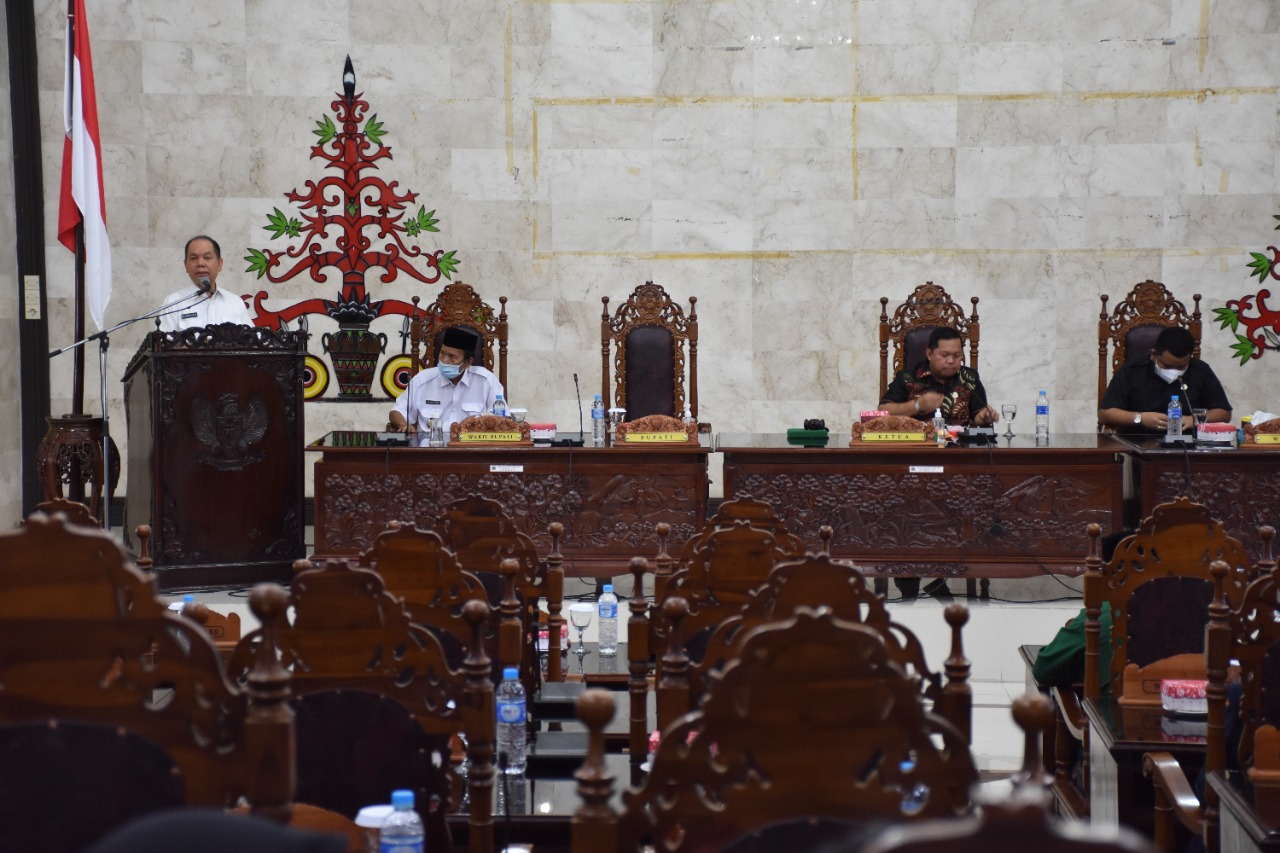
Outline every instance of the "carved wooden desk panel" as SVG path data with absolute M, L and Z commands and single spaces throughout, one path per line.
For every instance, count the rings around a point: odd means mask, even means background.
M 357 554 L 365 550 L 391 519 L 431 527 L 435 522 L 441 505 L 474 492 L 498 500 L 543 553 L 550 545 L 546 527 L 555 520 L 564 523 L 563 549 L 567 576 L 610 576 L 625 574 L 630 558 L 656 554 L 655 523 L 670 523 L 673 553 L 704 524 L 707 504 L 709 446 L 607 448 L 491 447 L 465 448 L 373 447 L 373 432 L 335 432 L 307 446 L 308 451 L 322 453 L 315 465 L 315 551 L 318 556 Z
M 1119 529 L 1122 517 L 1123 445 L 1096 434 L 1053 436 L 1051 447 L 1035 448 L 1033 436 L 1016 436 L 989 449 L 888 444 L 848 448 L 849 435 L 833 435 L 827 448 L 789 447 L 783 435 L 720 435 L 717 448 L 724 454 L 725 499 L 747 495 L 773 503 L 791 531 L 816 549 L 821 525 L 833 527 L 832 553 L 887 575 L 1006 577 L 1034 576 L 1044 572 L 1079 574 L 1088 548 L 1085 526 L 1096 521 L 1107 531 Z
M 1220 450 L 1161 450 L 1154 439 L 1125 439 L 1133 448 L 1134 487 L 1139 499 L 1139 517 L 1146 517 L 1157 504 L 1185 495 L 1209 508 L 1214 517 L 1222 521 L 1227 534 L 1241 541 L 1255 559 L 1259 556 L 1258 527 L 1267 524 L 1280 527 L 1280 449 L 1249 447 Z

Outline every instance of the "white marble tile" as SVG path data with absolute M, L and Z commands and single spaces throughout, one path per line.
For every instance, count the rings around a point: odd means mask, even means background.
M 140 33 L 133 34 L 133 38 L 141 38 L 147 41 L 163 41 L 182 42 L 197 39 L 208 42 L 243 43 L 246 38 L 246 5 L 242 0 L 213 0 L 197 2 L 183 2 L 179 0 L 138 0 L 124 5 L 135 7 L 134 16 L 140 23 Z M 93 3 L 91 25 L 94 38 L 102 37 L 97 22 L 102 16 L 97 7 L 102 4 Z
M 849 246 L 854 240 L 853 225 L 857 203 L 831 200 L 817 200 L 812 202 L 779 201 L 760 205 L 757 216 L 755 247 L 759 251 L 835 249 Z
M 609 199 L 559 203 L 553 208 L 551 223 L 554 231 L 549 247 L 557 251 L 595 251 L 640 252 L 648 251 L 651 245 L 651 203 L 646 201 L 613 200 Z
M 307 43 L 330 50 L 341 61 L 338 51 L 353 43 L 349 27 L 349 0 L 309 0 L 305 15 L 298 14 L 298 8 L 288 0 L 255 0 L 245 4 L 246 41 L 250 42 L 273 43 L 290 42 Z M 394 17 L 384 19 L 387 25 L 394 25 Z
M 205 145 L 228 145 L 243 144 L 250 124 L 246 119 L 248 104 L 243 96 L 219 94 L 196 97 L 180 94 L 147 94 L 142 96 L 143 122 L 141 128 L 150 144 L 163 145 L 187 145 L 195 138 Z
M 1126 41 L 1076 42 L 1067 45 L 1063 53 L 1063 87 L 1064 91 L 1105 92 L 1117 92 L 1151 90 L 1158 91 L 1167 89 L 1170 76 L 1170 50 L 1159 41 Z
M 896 95 L 953 94 L 959 91 L 960 69 L 965 46 L 949 44 L 896 44 L 892 45 L 864 45 L 856 52 L 857 94 L 883 96 Z
M 673 200 L 655 200 L 652 204 L 651 216 L 653 249 L 659 252 L 746 252 L 752 249 L 753 227 L 750 215 L 740 213 L 736 206 L 713 201 Z
M 1057 245 L 1057 199 L 1029 198 L 1025 199 L 956 199 L 956 240 L 962 246 L 1002 249 L 1016 249 L 1037 248 L 1047 250 Z
M 751 94 L 757 53 L 751 49 L 692 46 L 677 46 L 655 50 L 652 55 L 655 94 L 667 98 L 685 98 L 703 96 L 747 96 Z
M 525 151 L 515 152 L 513 162 L 509 165 L 507 152 L 499 149 L 455 149 L 452 155 L 452 187 L 455 198 L 470 200 L 497 200 L 516 201 L 524 198 L 524 186 L 533 180 L 529 152 Z
M 144 92 L 150 95 L 181 95 L 189 98 L 193 95 L 246 95 L 246 50 L 244 45 L 197 42 L 165 42 L 149 41 L 143 43 L 142 59 L 143 65 L 142 71 Z
M 1176 153 L 1183 154 L 1178 168 L 1171 170 L 1171 192 L 1179 194 L 1253 194 L 1271 187 L 1275 181 L 1275 149 L 1271 143 L 1211 143 L 1198 146 L 1178 146 Z
M 1206 97 L 1170 99 L 1167 114 L 1169 133 L 1179 139 L 1194 139 L 1203 144 L 1214 142 L 1261 142 L 1273 140 L 1276 132 L 1276 118 L 1273 112 L 1274 94 L 1234 94 L 1229 95 L 1211 95 Z
M 660 149 L 652 153 L 651 174 L 651 191 L 655 199 L 725 202 L 740 208 L 739 200 L 761 190 L 753 164 L 756 159 L 752 149 L 712 150 L 690 149 Z
M 582 3 L 578 4 L 549 4 L 547 12 L 547 44 L 559 48 L 605 48 L 627 46 L 650 46 L 653 42 L 654 23 L 651 8 L 648 4 L 633 4 Z
M 1060 144 L 1065 111 L 1063 103 L 1056 99 L 963 99 L 958 104 L 956 114 L 955 144 L 966 147 L 1005 146 L 1039 146 Z
M 602 187 L 608 187 L 608 196 L 614 200 L 636 200 L 652 198 L 654 178 L 653 153 L 646 149 L 558 149 L 544 151 L 540 159 L 540 182 L 549 185 L 549 198 L 554 201 L 587 201 L 600 198 Z
M 941 148 L 954 147 L 957 143 L 957 102 L 950 101 L 914 103 L 912 102 L 876 102 L 860 105 L 858 112 L 858 144 L 860 148 L 890 147 L 895 148 Z
M 1066 101 L 1059 104 L 1061 141 L 1063 145 L 1140 143 L 1145 144 L 1174 141 L 1187 138 L 1170 132 L 1169 119 L 1171 105 L 1178 102 L 1163 98 L 1101 98 Z
M 932 45 L 966 42 L 971 37 L 975 10 L 981 4 L 976 0 L 856 0 L 854 5 L 857 18 L 857 38 L 861 45 L 889 45 L 924 44 Z
M 903 200 L 869 200 L 858 206 L 854 223 L 854 245 L 860 248 L 881 249 L 913 248 L 917 249 L 946 248 L 955 246 L 957 218 L 954 199 L 917 199 Z
M 635 125 L 619 126 L 629 139 L 650 138 L 655 148 L 691 148 L 700 151 L 713 151 L 721 149 L 747 149 L 753 146 L 753 121 L 757 119 L 763 108 L 744 102 L 740 103 L 658 103 L 653 106 L 651 114 L 640 113 Z M 628 114 L 634 116 L 639 111 L 633 110 Z M 644 125 L 652 121 L 651 130 Z
M 764 30 L 764 9 L 769 0 L 725 0 L 711 3 L 664 3 L 661 15 L 655 17 L 655 44 L 674 46 L 694 45 L 724 48 L 745 47 L 756 43 Z
M 955 197 L 955 148 L 876 148 L 860 150 L 858 156 L 857 197 L 861 199 L 911 199 L 934 198 L 949 199 Z
M 1058 209 L 1059 242 L 1061 247 L 1079 249 L 1144 247 L 1161 245 L 1164 238 L 1164 213 L 1162 199 L 1158 196 L 1065 198 L 1060 201 Z
M 516 47 L 512 52 L 517 91 L 525 97 L 550 98 L 645 97 L 651 93 L 655 72 L 652 51 L 644 46 L 625 47 Z
M 962 93 L 1026 93 L 1057 92 L 1062 89 L 1063 71 L 1063 48 L 1059 45 L 1036 42 L 1016 42 L 1010 43 L 970 45 L 963 48 L 959 61 L 958 90 Z
M 816 148 L 847 149 L 852 147 L 852 133 L 853 115 L 851 106 L 843 102 L 808 102 L 777 104 L 765 102 L 755 104 L 750 115 L 754 125 L 754 147 L 758 149 L 781 148 Z
M 1272 87 L 1280 72 L 1280 57 L 1273 49 L 1276 36 L 1272 33 L 1249 33 L 1247 34 L 1214 36 L 1209 39 L 1207 52 L 1202 68 L 1198 51 L 1189 42 L 1171 56 L 1171 87 L 1176 88 Z M 1238 58 L 1248 56 L 1250 61 L 1243 62 Z
M 352 43 L 381 44 L 395 43 L 418 46 L 425 55 L 430 49 L 459 44 L 451 36 L 451 25 L 457 5 L 444 0 L 379 0 L 376 14 L 363 4 L 347 2 L 347 33 Z M 340 26 L 335 13 L 333 24 Z M 478 1 L 466 6 L 482 6 Z
M 1057 197 L 1062 187 L 1062 170 L 1058 151 L 1049 146 L 1010 145 L 1010 146 L 959 147 L 956 153 L 956 199 L 1027 198 Z
M 853 197 L 853 173 L 851 152 L 847 149 L 786 149 L 776 148 L 757 152 L 749 174 L 756 198 L 778 200 L 815 199 L 847 200 Z
M 1068 197 L 1104 197 L 1109 195 L 1147 197 L 1160 197 L 1164 195 L 1171 166 L 1178 158 L 1176 152 L 1164 145 L 1127 144 L 1123 145 L 1069 146 L 1062 149 L 1063 196 Z

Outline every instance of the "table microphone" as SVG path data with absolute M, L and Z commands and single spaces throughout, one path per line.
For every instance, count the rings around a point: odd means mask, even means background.
M 198 280 L 198 286 L 200 291 L 207 294 L 211 292 L 212 285 L 209 276 L 201 276 Z
M 584 429 L 583 410 L 579 384 L 578 375 L 575 371 L 573 375 L 577 397 L 577 401 L 579 409 L 580 433 L 579 438 L 580 442 L 584 442 Z

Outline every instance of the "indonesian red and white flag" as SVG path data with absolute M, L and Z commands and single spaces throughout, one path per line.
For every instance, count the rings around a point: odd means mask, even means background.
M 104 314 L 111 295 L 111 263 L 102 175 L 101 143 L 89 38 L 84 0 L 74 0 L 74 14 L 68 17 L 64 117 L 65 133 L 57 239 L 74 252 L 76 248 L 75 228 L 82 220 L 84 225 L 86 299 L 90 314 L 100 330 L 104 328 Z

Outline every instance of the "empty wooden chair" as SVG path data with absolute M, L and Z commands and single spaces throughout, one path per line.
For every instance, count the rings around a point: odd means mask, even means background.
M 914 681 L 894 663 L 881 634 L 870 627 L 838 620 L 827 610 L 800 610 L 790 618 L 751 629 L 742 640 L 740 655 L 711 677 L 702 704 L 665 729 L 643 786 L 624 795 L 625 813 L 619 817 L 608 804 L 612 781 L 602 767 L 602 727 L 612 715 L 612 698 L 591 693 L 580 699 L 581 716 L 592 732 L 589 757 L 577 776 L 583 804 L 574 818 L 572 849 L 577 853 L 638 849 L 644 842 L 661 851 L 718 849 L 753 829 L 785 821 L 895 819 L 964 815 L 970 807 L 969 788 L 978 776 L 963 736 L 953 725 L 927 710 Z
M 1015 777 L 1013 795 L 1003 800 L 983 803 L 981 813 L 954 819 L 921 822 L 893 827 L 862 849 L 863 853 L 984 853 L 1019 850 L 1041 853 L 1154 853 L 1153 848 L 1140 836 L 1128 829 L 1089 828 L 1083 825 L 1055 820 L 1049 808 L 1051 800 L 1044 787 L 1039 750 L 1040 733 L 1052 723 L 1052 710 L 1048 700 L 1040 696 L 1023 696 L 1013 702 L 1013 717 L 1025 734 L 1024 760 L 1021 772 Z
M 491 668 L 483 643 L 489 606 L 481 600 L 468 601 L 461 614 L 470 632 L 464 667 L 453 669 L 437 636 L 413 622 L 403 602 L 386 590 L 378 573 L 335 560 L 318 569 L 301 560 L 291 588 L 292 622 L 279 628 L 275 640 L 282 664 L 290 670 L 298 722 L 298 799 L 353 817 L 361 806 L 383 801 L 395 787 L 413 789 L 427 829 L 429 849 L 450 849 L 445 813 L 461 802 L 453 780 L 450 738 L 466 735 L 472 851 L 492 851 L 491 816 L 495 722 Z M 256 631 L 244 637 L 233 667 L 261 643 Z
M 102 530 L 69 524 L 63 516 L 37 513 L 16 530 L 0 533 L 0 723 L 53 722 L 103 725 L 140 735 L 164 751 L 178 770 L 181 794 L 187 804 L 223 808 L 245 799 L 255 811 L 284 821 L 289 816 L 294 784 L 292 715 L 286 704 L 289 678 L 273 657 L 274 646 L 264 649 L 249 662 L 243 691 L 227 679 L 213 641 L 196 623 L 170 611 L 156 595 L 152 578 L 137 571 L 114 538 Z M 269 636 L 287 595 L 278 587 L 260 586 L 251 594 L 251 604 Z
M 650 281 L 637 287 L 611 316 L 609 309 L 609 297 L 602 297 L 601 336 L 602 371 L 601 394 L 606 406 L 625 407 L 627 422 L 656 414 L 679 418 L 688 410 L 696 421 L 699 413 L 697 371 L 698 325 L 696 310 L 697 297 L 691 297 L 688 314 L 672 300 L 663 287 Z M 613 352 L 611 381 L 611 348 Z

